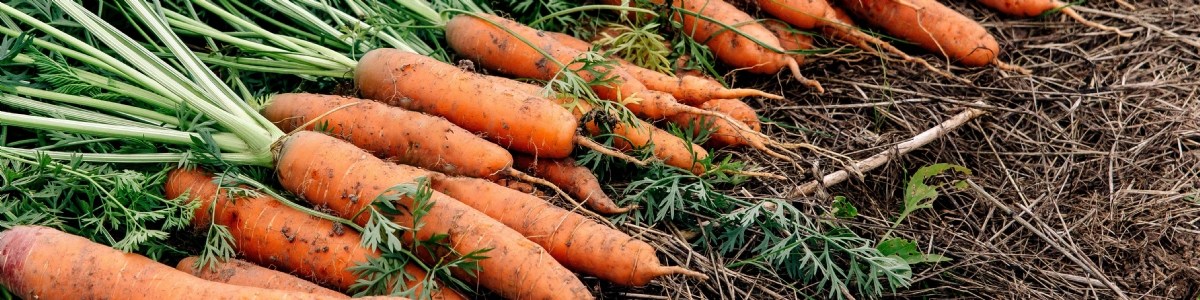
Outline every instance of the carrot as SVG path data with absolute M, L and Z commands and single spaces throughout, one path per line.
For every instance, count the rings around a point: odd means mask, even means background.
M 622 285 L 641 286 L 648 284 L 650 280 L 664 275 L 681 274 L 706 279 L 706 275 L 680 267 L 669 267 L 661 265 L 652 246 L 626 234 L 553 205 L 541 199 L 496 185 L 487 181 L 473 178 L 441 176 L 436 175 L 432 181 L 434 189 L 462 201 L 509 226 L 543 247 L 556 259 L 568 268 Z
M 993 36 L 977 22 L 933 0 L 843 0 L 843 8 L 869 22 L 882 28 L 891 34 L 914 43 L 930 51 L 940 53 L 949 59 L 966 66 L 977 67 L 992 64 L 1002 69 L 1028 73 L 1027 70 L 1001 62 L 998 58 L 1000 51 L 999 45 Z
M 721 0 L 698 0 L 678 1 L 652 0 L 652 4 L 661 5 L 668 3 L 681 10 L 675 18 L 683 24 L 681 32 L 689 35 L 695 40 L 708 46 L 716 57 L 725 63 L 738 68 L 745 68 L 754 73 L 767 74 L 777 73 L 784 68 L 789 68 L 795 78 L 820 93 L 825 92 L 818 82 L 806 78 L 800 73 L 799 64 L 804 62 L 782 52 L 778 39 L 752 17 L 731 4 Z M 603 0 L 607 5 L 623 5 L 624 0 Z M 746 35 L 744 36 L 728 28 L 733 26 Z
M 202 230 L 211 224 L 223 225 L 228 228 L 242 257 L 254 263 L 277 267 L 310 279 L 319 284 L 346 292 L 359 278 L 349 269 L 381 255 L 362 246 L 360 234 L 328 220 L 313 217 L 303 212 L 287 207 L 276 199 L 266 195 L 230 199 L 228 193 L 219 190 L 212 174 L 201 170 L 174 169 L 168 175 L 164 190 L 167 197 L 174 199 L 186 194 L 188 201 L 196 201 L 200 204 L 192 221 L 194 227 Z M 428 274 L 415 264 L 405 265 L 405 272 L 415 280 L 406 280 L 403 284 L 421 294 L 420 281 Z M 465 299 L 459 293 L 446 287 L 430 293 L 433 299 Z
M 1058 0 L 977 0 L 981 3 L 1002 13 L 1020 17 L 1033 17 L 1041 15 L 1052 10 L 1061 8 L 1061 12 L 1081 23 L 1087 26 L 1102 30 L 1114 32 L 1122 36 L 1131 36 L 1131 34 L 1122 32 L 1119 28 L 1112 27 L 1093 22 L 1085 18 L 1080 15 L 1066 3 Z
M 781 46 L 786 50 L 812 50 L 813 41 L 812 38 L 808 36 L 790 28 L 785 24 L 778 22 L 764 22 L 764 26 L 779 38 Z M 799 54 L 792 54 L 798 56 Z
M 635 124 L 630 124 L 614 120 L 608 120 L 606 115 L 598 115 L 594 113 L 591 105 L 583 101 L 561 97 L 557 100 L 564 104 L 575 102 L 576 107 L 572 111 L 579 120 L 587 122 L 584 127 L 586 131 L 595 136 L 611 133 L 617 137 L 613 141 L 614 146 L 623 151 L 653 146 L 652 155 L 666 164 L 688 170 L 698 175 L 706 172 L 705 167 L 696 161 L 708 158 L 708 152 L 702 147 L 687 142 L 642 120 L 634 120 Z M 602 130 L 602 125 L 607 125 L 608 131 Z
M 305 130 L 312 130 L 319 126 L 331 134 L 349 142 L 380 157 L 396 162 L 449 174 L 496 180 L 502 175 L 546 186 L 556 191 L 562 190 L 550 182 L 529 175 L 512 168 L 513 159 L 510 153 L 499 146 L 481 138 L 443 118 L 393 107 L 375 101 L 328 95 L 292 93 L 275 95 L 261 113 L 284 131 L 292 131 L 305 124 Z M 563 197 L 570 197 L 563 191 Z
M 690 125 L 696 133 L 707 126 L 713 131 L 709 136 L 708 144 L 716 146 L 748 146 L 766 149 L 765 142 L 755 136 L 749 136 L 725 130 L 723 126 L 714 126 L 713 122 L 724 122 L 724 120 L 713 120 L 704 116 L 688 115 L 680 115 L 673 121 L 678 124 Z M 704 103 L 701 107 L 708 110 L 721 111 L 735 117 L 745 124 L 757 130 L 761 127 L 755 111 L 740 100 L 732 99 L 715 99 Z
M 726 98 L 738 98 L 755 96 L 773 99 L 782 99 L 783 97 L 754 89 L 728 89 L 719 84 L 715 85 L 711 82 L 688 76 L 675 77 L 638 66 L 621 59 L 613 58 L 620 66 L 624 70 L 651 90 L 669 93 L 681 103 L 692 106 L 698 106 L 709 99 Z M 554 32 L 545 33 L 562 45 L 581 51 L 589 51 L 591 44 L 566 34 Z
M 436 234 L 446 234 L 449 247 L 459 253 L 467 253 L 482 249 L 491 249 L 478 264 L 482 269 L 475 277 L 458 269 L 453 274 L 465 281 L 476 283 L 510 299 L 593 299 L 592 295 L 577 277 L 555 260 L 542 248 L 506 226 L 455 199 L 435 191 L 429 199 L 433 204 L 422 219 L 423 225 L 412 234 L 403 234 L 402 238 L 411 243 L 413 238 L 426 241 Z M 289 135 L 280 147 L 277 162 L 277 176 L 281 185 L 314 205 L 327 207 L 333 214 L 348 218 L 361 225 L 368 221 L 370 214 L 359 214 L 388 189 L 399 184 L 413 181 L 430 172 L 413 167 L 388 163 L 350 144 L 322 134 L 304 131 Z M 415 224 L 412 214 L 404 213 L 391 217 L 397 224 L 410 228 Z M 413 199 L 406 196 L 396 200 L 397 207 L 414 207 Z
M 636 208 L 636 205 L 618 207 L 615 203 L 602 189 L 599 181 L 591 171 L 584 167 L 580 166 L 571 158 L 557 159 L 539 159 L 531 156 L 516 154 L 514 158 L 515 166 L 535 176 L 542 177 L 562 187 L 569 193 L 589 206 L 592 210 L 605 214 L 615 214 L 624 213 Z
M 577 144 L 605 154 L 638 163 L 637 159 L 610 150 L 576 133 L 577 123 L 570 113 L 553 102 L 539 96 L 512 92 L 513 81 L 468 72 L 426 56 L 394 49 L 380 48 L 369 52 L 361 58 L 355 72 L 355 82 L 364 97 L 407 109 L 443 117 L 506 148 L 547 158 L 566 158 Z
M 483 139 L 443 118 L 390 106 L 378 102 L 347 97 L 328 95 L 293 93 L 273 95 L 261 113 L 285 132 L 290 132 L 306 124 L 305 130 L 312 130 L 319 126 L 325 131 L 379 156 L 401 163 L 450 174 L 482 178 L 490 178 L 505 174 L 512 163 L 512 155 L 500 146 Z
M 546 80 L 554 79 L 563 67 L 556 63 L 570 64 L 565 67 L 576 72 L 584 63 L 570 63 L 584 52 L 561 45 L 539 31 L 514 21 L 488 14 L 477 15 L 459 15 L 448 21 L 445 30 L 448 43 L 457 52 L 488 68 L 516 76 Z M 623 104 L 638 116 L 652 120 L 660 120 L 679 113 L 688 112 L 707 115 L 732 120 L 729 116 L 699 109 L 682 104 L 669 94 L 647 89 L 644 85 L 622 69 L 598 65 L 595 70 L 607 76 L 599 79 L 612 81 L 612 84 L 592 85 L 593 89 L 601 98 Z M 585 80 L 595 80 L 600 75 L 585 71 L 578 74 Z M 544 50 L 550 57 L 544 56 L 538 49 Z M 534 50 L 526 41 L 539 48 Z
M 137 254 L 127 253 L 48 227 L 22 225 L 0 232 L 0 284 L 22 299 L 106 299 L 114 297 L 133 300 L 194 299 L 336 299 L 345 298 L 324 295 L 241 286 L 209 281 L 195 277 Z M 403 299 L 390 297 L 377 297 L 373 299 Z
M 477 133 L 507 148 L 544 157 L 562 158 L 567 156 L 574 148 L 574 138 L 577 125 L 569 114 L 548 100 L 506 93 L 506 89 L 497 87 L 497 83 L 481 75 L 465 72 L 453 66 L 419 54 L 384 48 L 371 51 L 361 58 L 355 71 L 355 81 L 364 97 L 407 109 L 445 117 L 455 124 Z
M 210 281 L 225 283 L 239 286 L 256 287 L 269 289 L 300 292 L 324 295 L 341 298 L 350 298 L 344 294 L 322 287 L 316 284 L 285 273 L 256 265 L 252 263 L 232 258 L 223 262 L 219 262 L 214 266 L 206 266 L 202 269 L 196 268 L 198 257 L 192 256 L 183 259 L 177 264 L 176 269 L 197 277 Z

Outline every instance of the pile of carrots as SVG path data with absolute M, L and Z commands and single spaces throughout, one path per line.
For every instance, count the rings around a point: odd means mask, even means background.
M 578 59 L 597 46 L 564 33 L 547 33 L 496 15 L 462 14 L 449 19 L 445 27 L 446 43 L 455 53 L 505 77 L 480 74 L 416 53 L 386 48 L 372 50 L 360 58 L 352 76 L 362 98 L 296 93 L 274 95 L 259 112 L 287 135 L 274 150 L 278 184 L 310 204 L 364 227 L 374 199 L 386 197 L 391 187 L 425 178 L 431 188 L 432 208 L 420 220 L 406 212 L 388 216 L 414 232 L 400 236 L 404 244 L 448 234 L 448 247 L 461 253 L 491 248 L 477 275 L 455 270 L 454 276 L 510 299 L 589 299 L 594 297 L 575 272 L 621 285 L 642 286 L 661 276 L 682 275 L 705 281 L 707 275 L 683 267 L 662 265 L 653 246 L 598 220 L 596 216 L 626 213 L 638 207 L 618 205 L 602 188 L 596 175 L 570 158 L 582 147 L 642 165 L 648 162 L 631 153 L 650 146 L 653 160 L 700 175 L 710 171 L 701 162 L 711 155 L 705 147 L 748 147 L 782 159 L 795 159 L 794 146 L 764 135 L 755 111 L 741 97 L 784 98 L 761 90 L 727 87 L 701 73 L 660 73 L 614 58 L 603 70 L 585 69 Z M 380 250 L 362 246 L 360 233 L 293 207 L 270 195 L 229 194 L 210 170 L 181 168 L 170 172 L 165 188 L 167 197 L 196 202 L 193 226 L 199 231 L 216 224 L 228 227 L 237 247 L 238 258 L 200 267 L 192 257 L 172 268 L 140 256 L 123 253 L 50 228 L 23 226 L 0 232 L 0 284 L 26 298 L 94 298 L 100 292 L 130 296 L 230 298 L 247 297 L 316 299 L 343 298 L 358 279 L 351 267 L 381 256 Z M 802 77 L 800 66 L 806 58 L 793 52 L 813 47 L 811 39 L 796 31 L 818 29 L 828 36 L 871 51 L 879 49 L 947 76 L 954 76 L 855 28 L 856 18 L 967 67 L 996 66 L 1007 70 L 1028 71 L 1001 61 L 999 43 L 981 25 L 933 0 L 757 0 L 754 4 L 778 20 L 761 21 L 722 0 L 653 1 L 682 11 L 674 19 L 683 24 L 681 31 L 706 44 L 723 64 L 756 73 L 771 74 L 787 69 L 796 80 L 822 93 L 819 82 Z M 542 87 L 511 78 L 554 80 L 565 70 L 601 84 L 591 86 L 600 103 L 545 93 Z M 984 4 L 1013 15 L 1030 16 L 1065 5 L 1056 1 L 984 0 Z M 427 274 L 411 264 L 405 270 L 411 277 L 395 282 L 391 289 L 411 289 L 435 299 L 464 299 L 470 296 L 446 287 L 424 292 L 419 280 Z M 708 126 L 713 135 L 705 146 L 695 145 L 662 129 L 669 123 L 699 131 Z M 518 187 L 524 184 L 547 188 L 578 206 L 563 208 Z M 626 109 L 638 118 L 629 123 L 612 121 L 612 107 Z M 410 195 L 394 200 L 399 208 L 418 205 Z M 598 143 L 594 137 L 617 135 L 611 146 Z M 419 253 L 424 259 L 435 260 L 440 253 Z M 611 5 L 628 5 L 630 1 L 609 0 Z M 53 262 L 64 269 L 40 267 Z

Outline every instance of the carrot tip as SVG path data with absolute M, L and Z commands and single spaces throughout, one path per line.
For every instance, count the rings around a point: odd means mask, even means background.
M 1131 37 L 1133 34 L 1121 31 L 1119 28 L 1108 26 L 1091 21 L 1085 18 L 1078 14 L 1075 10 L 1068 7 L 1063 9 L 1062 12 L 1068 16 L 1085 25 L 1091 27 L 1102 30 L 1107 31 L 1113 32 L 1120 36 L 1125 37 Z
M 1002 70 L 1009 71 L 1017 72 L 1024 75 L 1029 75 L 1033 73 L 1029 70 L 1019 66 L 1006 63 L 997 59 L 993 63 L 996 67 Z
M 702 273 L 677 266 L 673 266 L 669 267 L 662 267 L 662 271 L 664 275 L 669 274 L 679 274 L 695 278 L 702 281 L 710 279 L 708 278 L 710 277 Z

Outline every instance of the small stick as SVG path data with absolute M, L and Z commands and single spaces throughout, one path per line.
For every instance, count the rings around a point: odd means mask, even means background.
M 1114 32 L 1120 36 L 1125 37 L 1130 37 L 1133 35 L 1130 33 L 1122 32 L 1119 28 L 1108 26 L 1091 21 L 1081 16 L 1073 9 L 1069 7 L 1062 9 L 1062 14 L 1063 13 L 1081 23 L 1087 26 L 1099 29 L 1101 30 Z
M 1124 0 L 1115 0 L 1119 5 L 1131 11 L 1137 10 L 1137 7 Z
M 968 121 L 985 113 L 985 111 L 973 108 L 969 108 L 936 126 L 925 131 L 904 142 L 854 164 L 853 168 L 861 172 L 869 171 L 879 167 L 896 157 L 906 154 L 931 142 L 943 136 L 947 133 L 963 125 Z M 799 186 L 790 194 L 789 198 L 798 198 L 814 194 L 819 187 L 833 185 L 847 180 L 851 173 L 843 169 L 825 176 L 820 180 L 814 180 Z

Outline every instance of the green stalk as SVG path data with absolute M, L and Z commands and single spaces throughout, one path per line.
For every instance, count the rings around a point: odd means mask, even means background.
M 615 5 L 586 5 L 584 6 L 579 6 L 549 14 L 529 23 L 528 26 L 534 26 L 540 23 L 553 18 L 564 15 L 579 12 L 591 10 L 604 10 L 629 11 L 643 13 L 656 17 L 659 15 L 651 10 L 636 7 Z
M 53 92 L 21 86 L 17 86 L 10 91 L 15 94 L 55 101 L 93 108 L 157 121 L 177 127 L 181 124 L 178 118 L 142 108 L 131 106 L 113 102 L 99 100 L 91 98 Z
M 176 163 L 187 161 L 194 157 L 189 153 L 156 153 L 134 154 L 88 153 L 84 153 L 26 149 L 9 147 L 0 147 L 0 151 L 5 151 L 32 158 L 38 155 L 44 155 L 56 160 L 77 160 L 85 162 L 104 163 L 143 164 Z M 252 155 L 244 153 L 221 153 L 220 156 L 223 161 L 241 165 L 254 165 L 270 167 L 270 164 L 264 164 Z
M 54 131 L 58 131 L 106 137 L 114 137 L 145 140 L 155 142 L 189 146 L 194 145 L 193 139 L 200 139 L 200 134 L 165 129 L 136 127 L 66 120 L 25 115 L 0 111 L 0 124 Z M 234 152 L 249 152 L 247 144 L 236 137 L 225 134 L 213 134 L 213 139 L 217 142 L 217 146 L 223 150 Z
M 68 119 L 73 120 L 87 122 L 108 124 L 131 127 L 150 128 L 158 128 L 157 126 L 150 124 L 133 121 L 112 116 L 106 114 L 83 110 L 76 108 L 45 103 L 17 96 L 0 94 L 0 102 L 7 105 L 20 108 L 45 115 L 56 116 L 60 115 Z

